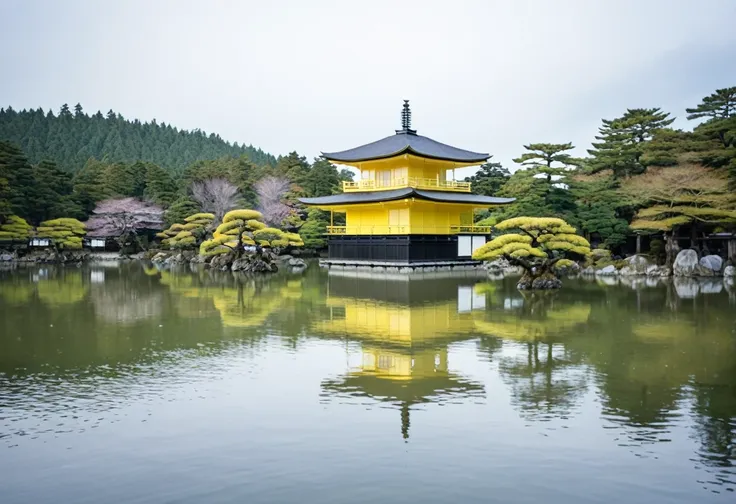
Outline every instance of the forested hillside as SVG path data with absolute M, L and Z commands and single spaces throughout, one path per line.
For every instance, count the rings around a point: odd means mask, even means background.
M 236 157 L 245 156 L 256 165 L 273 165 L 277 162 L 274 156 L 252 146 L 230 144 L 214 133 L 208 134 L 199 130 L 190 131 L 182 130 L 165 123 L 150 122 L 142 123 L 137 119 L 130 121 L 110 109 L 105 116 L 99 111 L 91 116 L 87 115 L 79 103 L 71 110 L 65 103 L 57 114 L 50 110 L 45 113 L 44 109 L 16 111 L 9 107 L 0 110 L 0 139 L 10 142 L 20 147 L 31 163 L 35 165 L 45 159 L 52 160 L 64 171 L 74 173 L 81 169 L 90 158 L 112 162 L 147 162 L 156 164 L 170 171 L 179 172 L 194 162 L 228 156 Z

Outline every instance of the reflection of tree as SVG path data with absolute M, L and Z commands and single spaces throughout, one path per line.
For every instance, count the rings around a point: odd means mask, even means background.
M 162 313 L 164 297 L 164 291 L 158 286 L 150 282 L 140 282 L 138 276 L 122 275 L 108 275 L 104 282 L 93 285 L 91 300 L 94 306 L 96 316 L 108 323 L 125 324 L 132 324 L 144 319 L 160 317 Z
M 524 415 L 533 418 L 541 417 L 547 419 L 552 415 L 569 415 L 585 388 L 585 377 L 580 368 L 580 356 L 566 349 L 564 345 L 558 344 L 581 329 L 587 321 L 590 313 L 590 305 L 579 303 L 567 304 L 560 301 L 555 293 L 526 293 L 521 303 L 507 304 L 505 310 L 499 307 L 478 315 L 475 321 L 476 328 L 484 333 L 517 343 L 515 353 L 502 357 L 499 363 L 499 371 L 511 387 L 514 402 Z
M 736 342 L 733 337 L 736 326 L 727 296 L 702 294 L 673 303 L 665 302 L 673 299 L 674 285 L 666 289 L 643 289 L 639 300 L 620 289 L 608 289 L 605 302 L 594 305 L 586 333 L 570 340 L 568 346 L 586 355 L 586 360 L 596 367 L 605 419 L 620 428 L 633 446 L 669 440 L 672 426 L 682 414 L 684 404 L 691 407 L 696 435 L 702 446 L 698 459 L 707 467 L 730 468 L 736 459 L 733 449 L 736 396 Z M 728 469 L 732 485 L 736 480 L 734 470 Z M 726 480 L 722 469 L 717 477 L 722 484 Z
M 168 286 L 170 290 L 178 299 L 176 303 L 180 309 L 179 314 L 184 317 L 199 317 L 203 311 L 218 313 L 224 328 L 238 328 L 261 327 L 273 313 L 301 298 L 302 294 L 302 282 L 300 278 L 290 278 L 282 276 L 268 277 L 261 275 L 253 276 L 214 271 L 202 271 L 195 273 L 176 273 L 161 271 L 161 283 Z M 192 310 L 193 306 L 200 309 Z
M 700 461 L 716 473 L 716 478 L 719 483 L 727 486 L 732 489 L 736 489 L 736 432 L 736 387 L 732 382 L 707 385 L 696 385 L 694 390 L 695 404 L 693 416 L 695 435 L 701 446 L 699 457 Z M 729 376 L 736 376 L 736 368 L 730 370 Z
M 59 269 L 53 271 L 48 279 L 40 279 L 37 284 L 37 291 L 39 299 L 50 307 L 57 307 L 76 303 L 84 299 L 88 290 L 88 286 L 83 282 L 81 270 L 71 271 Z

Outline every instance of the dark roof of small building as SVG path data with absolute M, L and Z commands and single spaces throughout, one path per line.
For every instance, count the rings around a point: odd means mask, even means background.
M 356 162 L 381 159 L 407 153 L 428 158 L 465 163 L 483 163 L 491 156 L 487 153 L 482 153 L 465 150 L 441 143 L 427 137 L 416 134 L 413 130 L 399 130 L 395 134 L 371 143 L 340 152 L 323 152 L 322 154 L 326 159 L 337 162 Z
M 367 192 L 345 193 L 313 198 L 300 198 L 299 201 L 305 204 L 318 206 L 327 205 L 343 205 L 370 203 L 397 200 L 412 197 L 438 202 L 489 205 L 507 204 L 513 202 L 516 198 L 501 198 L 467 193 L 432 191 L 428 191 L 411 188 L 403 188 L 394 190 Z

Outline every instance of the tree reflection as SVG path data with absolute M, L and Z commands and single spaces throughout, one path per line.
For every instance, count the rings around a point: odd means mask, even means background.
M 567 349 L 563 342 L 587 323 L 591 306 L 579 303 L 566 304 L 556 293 L 541 293 L 526 293 L 514 302 L 509 302 L 508 298 L 491 305 L 492 309 L 476 315 L 475 325 L 477 330 L 487 334 L 503 338 L 514 343 L 514 352 L 503 356 L 499 362 L 499 371 L 511 388 L 513 400 L 522 415 L 531 419 L 550 419 L 556 416 L 565 417 L 571 414 L 586 388 L 586 378 L 581 363 L 581 356 Z

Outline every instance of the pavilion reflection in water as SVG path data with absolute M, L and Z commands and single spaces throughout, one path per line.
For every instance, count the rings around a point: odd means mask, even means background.
M 404 438 L 408 440 L 411 406 L 431 402 L 442 402 L 482 396 L 486 393 L 482 384 L 450 370 L 448 363 L 448 348 L 451 344 L 474 338 L 473 310 L 486 310 L 485 294 L 477 292 L 475 285 L 480 279 L 473 276 L 461 277 L 427 273 L 411 276 L 393 277 L 334 271 L 330 271 L 327 298 L 329 316 L 314 325 L 315 332 L 327 336 L 361 341 L 361 365 L 341 376 L 323 381 L 322 388 L 327 397 L 363 397 L 399 406 L 401 413 L 401 430 Z

